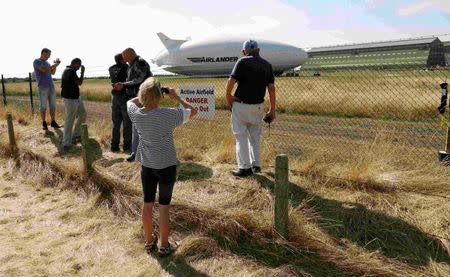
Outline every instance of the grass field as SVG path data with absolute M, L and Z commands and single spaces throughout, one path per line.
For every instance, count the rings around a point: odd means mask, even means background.
M 181 164 L 173 201 L 172 218 L 173 239 L 181 244 L 174 256 L 166 260 L 146 255 L 142 248 L 142 232 L 139 220 L 140 195 L 139 165 L 124 162 L 125 154 L 109 152 L 110 125 L 108 104 L 93 103 L 88 113 L 92 149 L 96 154 L 96 174 L 87 181 L 79 175 L 81 164 L 79 146 L 67 154 L 61 152 L 61 133 L 54 131 L 46 133 L 39 131 L 40 119 L 28 115 L 23 106 L 8 105 L 7 110 L 14 112 L 17 143 L 21 151 L 19 164 L 9 157 L 5 121 L 0 122 L 0 150 L 2 157 L 0 172 L 0 232 L 1 236 L 0 272 L 10 276 L 20 276 L 35 273 L 43 275 L 121 275 L 140 276 L 145 275 L 208 276 L 450 276 L 450 200 L 449 170 L 430 160 L 429 150 L 413 158 L 403 154 L 411 149 L 401 147 L 388 136 L 380 134 L 372 140 L 357 147 L 343 144 L 330 148 L 325 140 L 301 139 L 299 153 L 289 153 L 290 169 L 289 187 L 291 192 L 289 220 L 290 240 L 285 242 L 274 236 L 272 228 L 274 173 L 274 158 L 279 149 L 272 147 L 281 137 L 264 135 L 263 143 L 263 172 L 247 179 L 232 178 L 229 172 L 235 166 L 234 143 L 228 121 L 194 121 L 176 131 L 176 145 Z M 4 118 L 6 110 L 1 109 L 0 118 Z
M 278 111 L 288 113 L 356 117 L 385 118 L 397 118 L 401 120 L 411 120 L 437 118 L 437 108 L 440 103 L 440 93 L 439 84 L 449 76 L 449 72 L 439 71 L 343 71 L 323 73 L 320 77 L 313 77 L 311 72 L 303 72 L 300 77 L 281 77 L 276 79 L 276 83 L 278 103 Z M 182 85 L 214 85 L 216 94 L 216 108 L 225 109 L 225 94 L 226 78 L 199 78 L 161 77 L 162 84 L 178 88 Z M 81 96 L 87 100 L 108 102 L 111 98 L 111 86 L 109 80 L 103 79 L 86 80 L 81 89 Z M 29 83 L 6 83 L 7 95 L 29 95 Z M 34 97 L 37 98 L 37 89 L 34 85 Z M 60 84 L 56 82 L 56 88 Z

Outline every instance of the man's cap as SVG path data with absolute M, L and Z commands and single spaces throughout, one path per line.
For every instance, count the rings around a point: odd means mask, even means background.
M 256 41 L 254 40 L 248 40 L 243 43 L 243 50 L 247 51 L 245 52 L 250 52 L 251 50 L 259 48 L 258 47 L 258 45 Z

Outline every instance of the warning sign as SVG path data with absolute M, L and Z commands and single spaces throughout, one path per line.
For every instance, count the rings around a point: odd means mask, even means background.
M 198 108 L 198 113 L 197 118 L 206 119 L 210 119 L 214 118 L 215 112 L 215 103 L 214 86 L 180 86 L 180 97 L 193 106 L 193 107 Z

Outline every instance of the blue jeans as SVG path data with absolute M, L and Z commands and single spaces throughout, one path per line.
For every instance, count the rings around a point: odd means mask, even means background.
M 56 108 L 56 95 L 55 88 L 53 87 L 39 87 L 40 107 L 40 111 L 44 113 L 47 109 L 47 103 L 48 101 L 50 111 L 51 110 L 55 110 Z

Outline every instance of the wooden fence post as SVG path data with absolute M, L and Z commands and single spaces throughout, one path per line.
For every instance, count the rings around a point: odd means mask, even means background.
M 286 154 L 281 154 L 276 156 L 275 181 L 275 200 L 274 223 L 274 228 L 280 235 L 286 239 L 288 239 L 289 235 L 288 228 L 288 207 L 289 199 L 288 168 L 288 158 Z
M 447 135 L 446 148 L 446 152 L 449 153 L 450 153 L 450 120 L 447 125 L 448 125 L 447 128 Z
M 9 138 L 9 142 L 13 155 L 16 154 L 17 147 L 15 137 L 14 131 L 12 114 L 9 111 L 7 114 L 7 121 Z
M 32 75 L 33 74 L 29 73 L 29 88 L 30 96 L 31 110 L 33 116 L 34 113 L 34 104 L 33 99 L 32 82 Z
M 84 122 L 81 126 L 81 131 L 82 149 L 83 169 L 85 174 L 87 175 L 91 173 L 92 172 L 92 168 L 91 159 L 89 158 L 88 143 L 89 138 L 88 129 L 88 125 Z
M 4 78 L 2 73 L 1 78 L 2 89 L 3 95 L 3 101 L 5 107 L 7 104 L 6 96 L 6 92 L 4 82 Z

